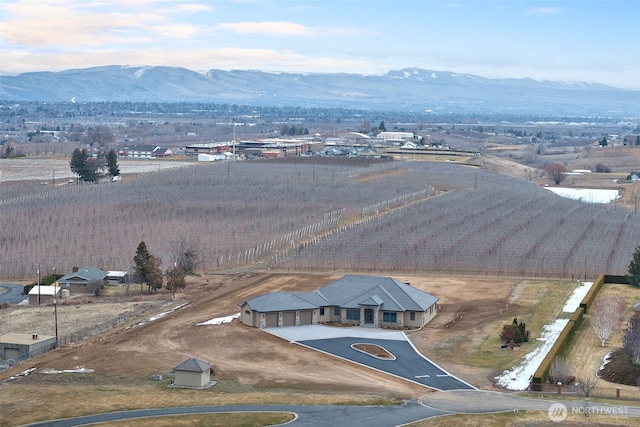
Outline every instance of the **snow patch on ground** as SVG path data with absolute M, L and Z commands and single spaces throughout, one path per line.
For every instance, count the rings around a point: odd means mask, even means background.
M 612 351 L 610 351 L 604 355 L 602 362 L 598 370 L 598 372 L 602 371 L 609 362 L 611 359 L 611 355 Z
M 525 390 L 529 387 L 531 378 L 556 341 L 561 332 L 568 323 L 569 319 L 556 319 L 555 321 L 543 327 L 542 337 L 536 339 L 542 342 L 538 347 L 523 357 L 521 364 L 509 370 L 504 371 L 500 376 L 495 377 L 497 384 L 509 390 Z M 586 294 L 593 284 L 593 282 L 583 282 L 582 286 L 577 287 L 564 305 L 563 312 L 571 312 L 575 311 Z
M 591 288 L 594 282 L 582 282 L 582 285 L 576 288 L 563 307 L 563 312 L 572 313 L 578 308 L 580 303 L 586 295 Z
M 185 303 L 179 305 L 168 311 L 160 313 L 151 317 L 147 319 L 145 319 L 133 325 L 128 326 L 124 329 L 129 329 L 144 325 L 145 324 L 149 322 L 154 321 L 163 317 L 179 309 L 189 306 L 191 304 Z
M 19 373 L 4 380 L 4 382 L 6 382 L 14 380 L 20 378 L 18 377 L 28 376 L 29 374 L 37 369 L 36 367 L 31 367 L 33 368 L 29 368 Z
M 230 323 L 232 320 L 240 317 L 241 313 L 236 313 L 236 314 L 223 317 L 216 318 L 203 322 L 196 324 L 199 325 L 220 325 L 226 323 Z
M 559 187 L 543 187 L 562 197 L 573 199 L 588 203 L 609 203 L 618 199 L 620 195 L 618 190 L 596 189 L 579 189 Z
M 63 370 L 57 370 L 49 368 L 44 368 L 41 372 L 45 374 L 51 374 L 72 373 L 91 373 L 95 371 L 92 369 L 84 368 L 83 366 L 79 366 L 73 369 Z

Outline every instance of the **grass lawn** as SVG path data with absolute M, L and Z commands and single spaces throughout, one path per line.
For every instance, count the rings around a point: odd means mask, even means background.
M 247 413 L 226 413 L 212 414 L 190 415 L 145 418 L 104 423 L 99 424 L 103 427 L 193 427 L 227 427 L 231 426 L 242 427 L 259 427 L 277 425 L 290 422 L 295 418 L 293 414 L 287 413 L 270 413 L 272 412 L 260 413 L 249 412 Z
M 480 336 L 470 339 L 458 339 L 456 345 L 443 347 L 436 352 L 437 359 L 447 360 L 464 365 L 482 368 L 491 368 L 502 371 L 519 364 L 521 358 L 533 350 L 538 344 L 536 338 L 541 336 L 543 326 L 560 317 L 569 317 L 571 313 L 561 313 L 564 303 L 579 284 L 573 281 L 523 281 L 516 286 L 513 304 L 505 308 L 495 321 L 488 322 L 478 331 L 473 333 Z M 530 331 L 530 341 L 513 350 L 501 348 L 500 332 L 503 325 L 511 323 L 514 317 L 526 324 L 526 329 Z
M 44 385 L 41 381 L 30 383 L 28 376 L 15 383 L 4 384 L 0 393 L 0 413 L 3 427 L 15 426 L 39 421 L 134 409 L 189 406 L 216 405 L 292 404 L 323 405 L 331 404 L 342 405 L 392 405 L 402 403 L 399 399 L 384 398 L 350 393 L 341 394 L 301 393 L 285 389 L 281 390 L 250 390 L 223 381 L 210 390 L 169 389 L 166 381 L 155 382 L 147 379 L 119 379 L 115 385 L 107 378 L 94 377 L 85 379 L 90 383 L 78 384 L 77 376 L 62 374 L 53 378 Z M 29 402 L 29 411 L 24 411 L 24 402 Z M 268 425 L 266 424 L 236 424 L 240 425 Z
M 614 332 L 603 348 L 589 321 L 589 316 L 587 312 L 564 354 L 574 369 L 576 377 L 583 377 L 593 376 L 599 369 L 606 354 L 613 350 L 622 346 L 622 324 L 618 332 Z M 601 380 L 594 393 L 594 397 L 614 399 L 616 395 L 616 389 L 619 388 L 622 400 L 630 399 L 636 401 L 640 401 L 640 389 L 636 387 L 616 384 Z M 640 299 L 640 290 L 627 285 L 617 284 L 605 284 L 598 295 L 613 294 L 623 298 L 630 314 L 634 303 Z
M 569 413 L 566 420 L 557 424 L 551 421 L 546 411 L 521 411 L 517 412 L 494 413 L 488 414 L 458 414 L 445 416 L 426 420 L 407 425 L 413 427 L 444 427 L 455 426 L 478 427 L 545 426 L 555 425 L 588 427 L 586 426 L 640 426 L 640 418 L 606 415 L 591 415 L 587 417 L 582 414 L 575 414 Z

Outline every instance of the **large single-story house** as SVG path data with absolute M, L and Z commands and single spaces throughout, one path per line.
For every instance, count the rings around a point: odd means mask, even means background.
M 262 328 L 304 325 L 333 322 L 374 327 L 402 327 L 421 328 L 436 316 L 438 298 L 430 294 L 415 288 L 408 284 L 389 277 L 381 277 L 358 275 L 347 275 L 313 292 L 272 292 L 238 303 L 241 310 L 240 319 L 246 325 Z
M 210 382 L 211 365 L 196 358 L 193 357 L 186 360 L 175 367 L 174 368 L 174 385 L 180 387 L 203 387 Z
M 89 266 L 81 268 L 74 267 L 72 272 L 65 275 L 57 280 L 57 284 L 63 289 L 68 289 L 71 294 L 93 294 L 95 290 L 95 286 L 102 286 L 105 284 L 107 276 L 107 272 L 92 266 Z

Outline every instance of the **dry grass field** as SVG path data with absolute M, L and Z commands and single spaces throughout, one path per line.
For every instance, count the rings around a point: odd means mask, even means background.
M 258 329 L 247 327 L 237 321 L 217 326 L 197 326 L 198 323 L 237 312 L 237 303 L 268 291 L 311 291 L 338 277 L 330 275 L 248 273 L 239 275 L 214 275 L 192 279 L 188 287 L 171 302 L 169 293 L 160 293 L 155 304 L 166 303 L 136 320 L 125 323 L 78 345 L 60 349 L 24 364 L 2 375 L 2 379 L 31 366 L 39 368 L 30 375 L 0 384 L 0 405 L 6 425 L 16 425 L 42 419 L 135 408 L 205 404 L 306 403 L 393 404 L 409 398 L 418 398 L 431 390 L 289 343 Z M 441 310 L 435 320 L 421 330 L 408 332 L 408 336 L 420 351 L 448 370 L 480 388 L 498 390 L 492 379 L 505 368 L 515 365 L 528 350 L 524 347 L 516 351 L 500 349 L 497 336 L 502 324 L 517 316 L 527 321 L 535 337 L 546 319 L 555 316 L 560 307 L 552 302 L 566 298 L 576 283 L 511 280 L 506 279 L 400 275 L 395 277 L 440 297 Z M 157 382 L 150 380 L 153 374 L 165 374 L 187 357 L 197 357 L 212 364 L 219 384 L 208 390 L 200 391 L 166 388 L 167 380 Z M 105 297 L 83 307 L 61 306 L 59 313 L 66 322 L 79 323 L 91 316 L 83 308 L 90 305 L 97 317 L 101 312 L 114 313 L 126 306 L 113 290 Z M 23 308 L 3 310 L 3 327 L 16 331 L 26 322 Z M 186 307 L 144 324 L 140 321 L 186 302 Z M 94 372 L 46 374 L 46 370 L 75 370 L 80 366 Z M 79 397 L 89 393 L 97 397 L 87 400 Z M 68 402 L 49 407 L 49 401 Z M 32 312 L 50 311 L 50 306 Z M 121 301 L 109 303 L 109 298 Z
M 65 347 L 30 361 L 0 375 L 1 381 L 30 366 L 39 368 L 29 375 L 0 384 L 0 422 L 5 427 L 42 420 L 124 409 L 205 404 L 301 403 L 306 404 L 393 404 L 432 392 L 425 388 L 295 345 L 235 321 L 218 326 L 197 326 L 201 322 L 238 312 L 237 303 L 269 291 L 312 291 L 341 276 L 342 271 L 328 266 L 306 270 L 292 263 L 287 274 L 258 262 L 215 272 L 212 267 L 200 276 L 191 278 L 188 287 L 173 300 L 164 290 L 152 296 L 137 294 L 125 299 L 120 288 L 110 288 L 106 295 L 69 301 L 58 306 L 60 335 L 66 335 L 120 316 L 138 316 L 79 344 Z M 420 271 L 399 262 L 396 269 L 365 271 L 401 279 L 440 298 L 441 311 L 425 329 L 407 332 L 410 339 L 423 354 L 476 387 L 497 391 L 493 377 L 517 363 L 528 350 L 525 345 L 513 351 L 500 349 L 498 335 L 502 325 L 515 317 L 526 322 L 535 339 L 544 324 L 559 314 L 560 306 L 576 285 L 576 281 L 543 279 L 521 274 L 491 275 L 492 264 L 472 275 L 453 275 L 446 272 Z M 315 166 L 312 173 L 290 165 L 269 177 L 269 191 L 286 191 L 276 182 L 287 181 L 300 191 L 287 203 L 285 197 L 276 200 L 277 210 L 267 203 L 261 206 L 275 216 L 286 219 L 308 195 L 304 187 L 317 179 L 336 192 L 317 193 L 331 209 L 348 200 L 351 214 L 410 191 L 402 183 L 426 176 L 437 191 L 469 189 L 477 170 L 463 168 L 460 174 L 442 175 L 439 167 L 413 167 L 409 161 L 401 167 L 376 170 Z M 213 364 L 217 386 L 203 391 L 167 388 L 167 372 L 188 357 L 196 357 Z M 2 309 L 2 332 L 53 334 L 53 307 Z M 446 245 L 467 244 L 475 234 L 465 230 L 489 230 L 491 218 L 476 218 L 469 212 L 466 217 L 443 202 L 437 223 L 454 238 Z M 544 182 L 538 171 L 498 158 L 487 160 L 487 171 L 478 172 L 482 183 L 495 189 L 510 188 L 503 176 L 486 173 L 491 170 L 519 177 L 513 183 Z M 417 424 L 421 425 L 545 425 L 546 414 L 529 414 L 523 419 L 500 414 L 483 417 L 456 416 Z M 571 349 L 574 364 L 587 372 L 600 363 L 603 352 L 586 322 Z M 587 220 L 579 223 L 581 239 L 598 218 L 617 218 L 618 210 L 573 207 L 545 213 L 562 225 L 572 214 L 585 211 Z M 142 235 L 133 235 L 133 240 L 150 239 L 158 246 L 169 239 L 157 230 L 172 230 L 172 237 L 183 231 L 160 213 Z M 112 213 L 125 204 L 83 205 L 76 193 L 65 201 L 77 201 L 82 207 L 75 219 L 94 213 L 97 223 L 105 223 L 102 208 Z M 488 256 L 495 245 L 521 225 L 507 222 L 495 225 L 499 232 L 476 253 Z M 509 197 L 495 205 L 495 212 L 510 212 L 515 219 L 527 210 L 526 200 Z M 247 227 L 243 250 L 247 252 L 261 244 L 256 230 L 267 226 L 242 217 Z M 575 242 L 547 232 L 547 250 L 570 251 Z M 393 225 L 372 220 L 354 232 L 380 234 Z M 407 259 L 401 251 L 380 249 L 374 254 L 381 260 Z M 223 202 L 239 213 L 249 206 L 234 199 L 238 193 L 229 192 Z M 352 182 L 368 187 L 358 200 L 351 200 L 352 187 L 338 188 Z M 624 217 L 632 231 L 637 227 L 627 196 Z M 599 247 L 589 267 L 601 270 L 603 250 Z M 226 170 L 219 170 L 205 186 L 224 183 Z M 74 370 L 80 366 L 93 371 L 46 374 L 45 369 Z M 292 219 L 273 235 L 305 225 Z M 623 292 L 628 302 L 638 298 L 627 289 L 607 288 L 608 292 Z M 581 254 L 572 266 L 585 274 L 586 261 Z M 184 304 L 182 308 L 150 322 L 141 321 Z M 391 183 L 382 196 L 372 196 L 387 178 Z M 351 250 L 353 266 L 365 258 L 359 250 Z M 528 245 L 542 237 L 524 233 L 521 240 Z M 591 176 L 592 184 L 609 185 L 606 180 Z M 415 217 L 423 219 L 428 211 L 414 208 Z M 32 255 L 39 250 L 20 245 L 20 250 Z M 457 228 L 446 229 L 450 218 L 458 221 Z M 149 201 L 144 201 L 143 211 L 157 208 Z M 610 397 L 611 387 L 603 386 L 602 397 Z M 165 374 L 164 381 L 151 381 L 154 374 Z M 135 245 L 129 253 L 117 255 L 130 261 Z M 532 267 L 547 268 L 543 258 Z M 167 179 L 183 182 L 177 173 Z M 66 260 L 74 251 L 61 250 Z M 152 185 L 152 181 L 139 180 L 138 185 Z M 228 243 L 226 238 L 218 236 L 220 246 Z M 302 249 L 309 238 L 304 236 L 299 243 Z M 572 186 L 592 185 L 574 180 Z M 594 425 L 571 419 L 575 425 Z M 247 177 L 244 189 L 254 185 Z M 83 242 L 86 248 L 96 248 L 91 242 Z M 378 246 L 365 236 L 370 248 Z M 602 235 L 612 235 L 603 225 Z M 107 251 L 108 242 L 97 245 Z M 405 230 L 406 236 L 419 234 Z M 473 253 L 472 245 L 463 250 Z M 343 178 L 340 185 L 331 182 Z M 181 209 L 179 203 L 169 209 Z M 234 245 L 242 239 L 236 235 Z M 546 263 L 558 262 L 550 257 Z

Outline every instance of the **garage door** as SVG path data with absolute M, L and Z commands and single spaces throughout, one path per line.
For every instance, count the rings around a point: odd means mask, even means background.
M 277 327 L 278 325 L 278 313 L 266 313 L 266 327 Z
M 20 355 L 20 351 L 19 349 L 5 348 L 4 356 L 4 360 L 7 360 L 12 359 L 16 360 L 18 359 Z
M 301 311 L 300 314 L 300 324 L 303 325 L 308 325 L 312 324 L 312 311 L 310 310 L 308 311 Z
M 283 315 L 283 326 L 295 326 L 295 312 L 284 312 Z

